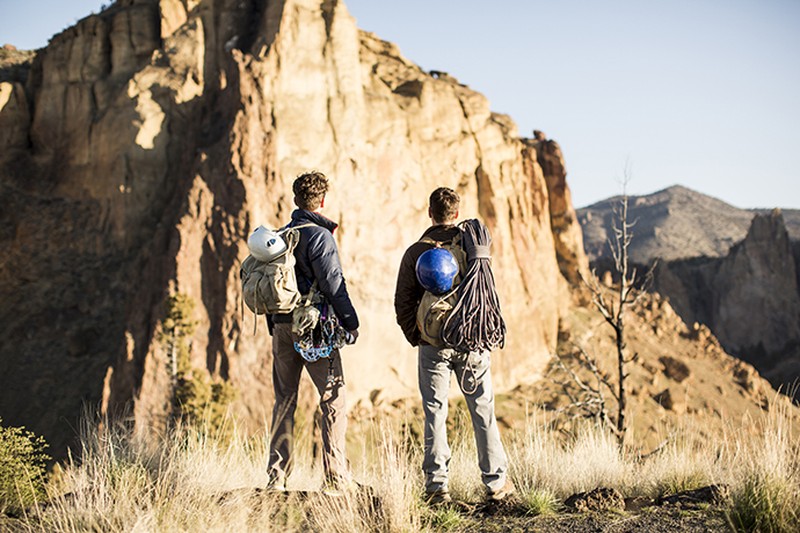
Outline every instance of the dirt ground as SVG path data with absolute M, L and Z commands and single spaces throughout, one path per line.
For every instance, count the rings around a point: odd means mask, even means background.
M 499 512 L 493 515 L 480 513 L 465 515 L 463 521 L 449 530 L 453 531 L 502 533 L 509 532 L 575 533 L 582 532 L 622 533 L 661 532 L 720 532 L 733 530 L 728 524 L 721 509 L 713 507 L 705 509 L 686 509 L 679 506 L 669 505 L 665 506 L 646 508 L 636 513 L 615 512 L 563 513 L 545 516 L 530 517 L 518 512 Z

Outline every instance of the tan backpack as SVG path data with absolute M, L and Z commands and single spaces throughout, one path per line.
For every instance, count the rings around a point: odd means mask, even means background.
M 283 314 L 292 312 L 300 301 L 301 297 L 297 287 L 295 268 L 296 261 L 293 252 L 299 241 L 300 234 L 298 229 L 312 225 L 307 224 L 302 226 L 292 227 L 280 232 L 286 244 L 286 250 L 282 253 L 268 262 L 262 262 L 249 255 L 242 264 L 240 271 L 243 301 L 251 311 L 258 315 L 263 314 Z
M 425 237 L 419 241 L 448 250 L 454 256 L 459 267 L 459 271 L 454 278 L 452 290 L 442 295 L 436 295 L 426 290 L 420 302 L 417 312 L 417 326 L 424 341 L 433 346 L 440 347 L 446 345 L 442 339 L 442 329 L 444 324 L 458 300 L 457 288 L 467 270 L 467 256 L 461 244 L 461 232 L 448 242 L 439 242 Z

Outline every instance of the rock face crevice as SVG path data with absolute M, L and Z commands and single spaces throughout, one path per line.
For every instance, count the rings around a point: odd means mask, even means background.
M 566 186 L 549 187 L 540 159 L 547 157 L 519 138 L 514 123 L 490 111 L 487 99 L 442 73 L 428 74 L 402 56 L 397 47 L 357 28 L 342 1 L 123 0 L 60 34 L 39 54 L 26 82 L 0 82 L 0 199 L 4 206 L 0 247 L 0 326 L 4 339 L 0 354 L 7 370 L 0 377 L 0 408 L 7 423 L 24 424 L 48 437 L 58 455 L 72 439 L 82 403 L 111 413 L 132 406 L 137 424 L 158 427 L 169 409 L 170 379 L 165 349 L 158 340 L 166 297 L 179 291 L 195 301 L 196 332 L 190 342 L 193 367 L 233 383 L 240 393 L 234 411 L 244 427 L 258 428 L 271 410 L 270 343 L 263 320 L 241 311 L 238 267 L 247 254 L 246 237 L 256 225 L 281 226 L 292 211 L 291 181 L 298 173 L 316 167 L 333 181 L 324 214 L 341 224 L 336 236 L 348 285 L 364 323 L 359 343 L 344 352 L 349 394 L 355 400 L 381 388 L 387 396 L 415 394 L 415 356 L 394 322 L 392 302 L 397 266 L 404 250 L 428 225 L 426 199 L 435 186 L 454 186 L 463 195 L 462 217 L 482 217 L 492 231 L 495 274 L 509 333 L 507 347 L 493 357 L 499 387 L 536 377 L 555 345 L 558 320 L 567 300 L 565 279 L 582 259 L 559 252 L 558 235 L 570 232 L 568 216 L 553 227 L 553 206 L 571 209 Z

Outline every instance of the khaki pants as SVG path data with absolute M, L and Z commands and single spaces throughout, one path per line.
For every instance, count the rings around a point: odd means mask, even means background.
M 291 472 L 292 460 L 294 418 L 302 369 L 305 367 L 319 393 L 322 416 L 321 429 L 323 445 L 323 462 L 326 480 L 334 482 L 346 482 L 351 479 L 345 455 L 345 438 L 347 422 L 343 371 L 339 351 L 335 349 L 331 355 L 333 359 L 333 381 L 328 380 L 330 365 L 329 358 L 320 359 L 313 363 L 306 362 L 294 349 L 291 332 L 291 324 L 274 324 L 273 335 L 273 382 L 275 401 L 273 412 L 268 475 L 273 479 L 286 479 Z

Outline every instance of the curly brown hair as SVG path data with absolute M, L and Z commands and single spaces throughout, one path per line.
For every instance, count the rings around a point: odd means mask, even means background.
M 293 183 L 294 200 L 297 206 L 301 209 L 313 211 L 319 208 L 328 190 L 329 185 L 328 180 L 322 172 L 316 171 L 311 171 L 302 174 L 297 177 Z
M 430 214 L 434 222 L 439 224 L 451 221 L 457 217 L 460 203 L 460 196 L 453 189 L 446 187 L 440 187 L 432 192 L 429 200 Z

